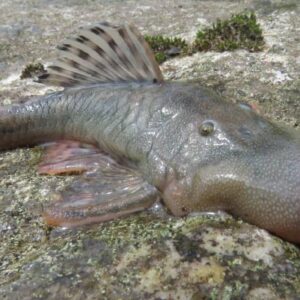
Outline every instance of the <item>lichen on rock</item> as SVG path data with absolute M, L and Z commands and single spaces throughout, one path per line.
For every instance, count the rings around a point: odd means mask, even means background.
M 41 154 L 40 148 L 15 150 L 0 153 L 0 299 L 209 299 L 296 299 L 300 293 L 300 253 L 299 248 L 275 237 L 267 232 L 226 215 L 197 215 L 184 218 L 176 218 L 161 210 L 144 212 L 122 219 L 98 225 L 68 230 L 56 228 L 51 230 L 44 225 L 41 214 L 48 201 L 49 191 L 62 189 L 74 178 L 70 177 L 38 176 L 35 168 Z M 43 1 L 11 1 L 1 1 L 0 18 L 5 27 L 0 28 L 0 61 L 0 104 L 11 104 L 52 90 L 29 80 L 19 80 L 21 70 L 32 61 L 50 62 L 53 57 L 55 46 L 79 27 L 104 20 L 119 24 L 130 20 L 147 35 L 179 36 L 186 41 L 200 29 L 211 25 L 218 19 L 225 20 L 246 9 L 255 11 L 258 21 L 261 25 L 265 39 L 264 49 L 260 52 L 237 50 L 233 52 L 199 52 L 189 56 L 172 58 L 161 65 L 165 78 L 175 80 L 196 80 L 218 91 L 226 101 L 243 102 L 259 105 L 262 113 L 273 120 L 278 120 L 293 128 L 300 120 L 300 102 L 298 31 L 300 27 L 299 6 L 297 0 L 279 1 L 235 1 L 225 0 L 195 1 L 189 0 L 177 5 L 175 1 L 69 1 L 65 0 Z

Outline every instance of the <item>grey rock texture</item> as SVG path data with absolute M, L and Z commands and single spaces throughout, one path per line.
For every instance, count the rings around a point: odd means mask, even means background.
M 300 252 L 298 248 L 277 238 L 262 230 L 226 215 L 196 215 L 184 219 L 171 217 L 160 208 L 132 216 L 128 218 L 91 227 L 69 230 L 59 229 L 49 230 L 43 223 L 40 212 L 47 203 L 50 190 L 59 190 L 73 178 L 38 176 L 34 170 L 42 151 L 38 148 L 32 149 L 22 149 L 0 153 L 0 299 L 246 299 L 298 299 L 300 292 Z M 132 22 L 145 34 L 163 34 L 183 37 L 192 41 L 197 30 L 211 24 L 218 18 L 226 18 L 245 9 L 254 9 L 262 27 L 266 42 L 265 51 L 258 53 L 249 53 L 243 50 L 222 53 L 210 52 L 170 60 L 162 65 L 164 77 L 174 80 L 197 80 L 221 93 L 227 101 L 246 102 L 257 106 L 266 117 L 282 122 L 288 126 L 298 128 L 300 119 L 300 31 L 300 8 L 297 0 L 191 1 L 166 1 L 46 0 L 12 0 L 0 2 L 0 104 L 4 105 L 25 100 L 34 95 L 43 94 L 55 89 L 35 84 L 31 79 L 19 80 L 21 70 L 28 64 L 34 62 L 48 63 L 54 56 L 54 48 L 66 36 L 75 32 L 77 28 L 105 20 L 115 23 Z

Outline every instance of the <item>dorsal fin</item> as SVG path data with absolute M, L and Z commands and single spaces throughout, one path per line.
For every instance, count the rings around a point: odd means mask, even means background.
M 67 87 L 88 84 L 115 82 L 144 81 L 155 82 L 163 82 L 163 77 L 151 49 L 143 37 L 133 25 L 115 26 L 105 22 L 89 28 L 84 28 L 80 30 L 77 37 L 67 39 L 62 45 L 58 47 L 60 54 L 59 58 L 51 65 L 47 68 L 47 72 L 38 77 L 38 82 L 47 84 Z

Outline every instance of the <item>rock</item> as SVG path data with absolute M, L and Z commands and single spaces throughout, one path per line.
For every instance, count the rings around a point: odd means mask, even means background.
M 38 176 L 35 171 L 41 152 L 37 148 L 9 151 L 0 154 L 0 299 L 249 299 L 296 299 L 300 293 L 300 249 L 262 230 L 226 215 L 196 215 L 185 218 L 175 218 L 164 212 L 162 208 L 134 215 L 127 218 L 91 227 L 70 230 L 46 228 L 41 218 L 42 209 L 47 204 L 49 191 L 61 189 L 74 178 Z M 160 34 L 178 36 L 190 40 L 199 27 L 210 25 L 218 18 L 226 18 L 247 8 L 255 10 L 266 40 L 264 52 L 252 53 L 242 50 L 221 53 L 209 52 L 182 58 L 175 58 L 164 63 L 162 69 L 167 79 L 196 80 L 217 90 L 227 101 L 244 102 L 258 106 L 262 113 L 271 119 L 280 121 L 291 127 L 298 125 L 300 120 L 299 42 L 298 35 L 300 10 L 297 0 L 239 1 L 222 0 L 196 1 L 188 0 L 176 5 L 173 1 L 113 1 L 39 1 L 1 1 L 0 8 L 0 59 L 1 63 L 0 100 L 1 105 L 22 101 L 33 95 L 43 94 L 55 90 L 34 83 L 29 79 L 20 81 L 19 76 L 25 65 L 37 62 L 47 63 L 53 58 L 55 46 L 67 35 L 76 31 L 77 27 L 105 20 L 116 23 L 130 20 L 146 34 Z M 13 25 L 16 19 L 25 20 L 21 28 Z

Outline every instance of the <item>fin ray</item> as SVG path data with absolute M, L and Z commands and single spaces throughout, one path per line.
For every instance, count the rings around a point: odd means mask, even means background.
M 146 182 L 138 172 L 133 169 L 123 165 L 93 146 L 83 144 L 73 141 L 62 141 L 45 146 L 46 152 L 42 162 L 38 168 L 39 173 L 52 175 L 65 174 L 83 174 L 61 192 L 54 194 L 55 202 L 44 211 L 44 218 L 49 225 L 70 227 L 80 225 L 106 221 L 130 214 L 148 208 L 159 198 L 159 194 L 156 188 Z
M 38 78 L 38 82 L 63 86 L 75 86 L 87 84 L 92 84 L 108 82 L 123 82 L 136 81 L 163 82 L 163 77 L 151 49 L 143 37 L 133 25 L 115 26 L 105 22 L 92 27 L 80 29 L 79 34 L 73 38 L 68 38 L 59 48 L 60 57 L 51 65 L 47 68 L 47 72 Z
M 114 70 L 113 66 L 117 64 L 111 57 L 107 58 L 97 45 L 90 40 L 85 37 L 85 44 L 79 44 L 74 40 L 66 40 L 62 47 L 59 48 L 62 56 L 65 60 L 71 59 L 76 61 L 82 65 L 86 65 L 86 62 L 90 61 L 90 63 L 95 65 L 99 72 L 103 73 L 104 70 L 109 71 L 111 77 L 115 76 L 115 77 L 119 78 L 122 73 L 116 71 L 118 70 Z M 80 59 L 80 55 L 86 57 L 86 59 Z M 88 36 L 89 32 L 87 30 L 85 36 Z M 81 34 L 84 34 L 82 31 Z M 83 37 L 83 35 L 80 36 Z

